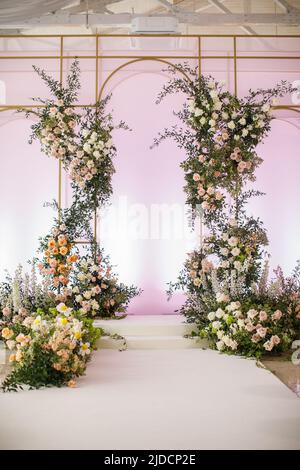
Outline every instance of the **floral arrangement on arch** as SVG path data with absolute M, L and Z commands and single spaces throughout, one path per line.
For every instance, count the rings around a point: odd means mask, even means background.
M 80 88 L 80 71 L 77 59 L 70 66 L 70 72 L 66 78 L 66 86 L 37 67 L 33 66 L 34 69 L 48 87 L 54 99 L 45 100 L 38 97 L 33 100 L 43 103 L 43 107 L 36 110 L 25 110 L 26 117 L 33 116 L 39 120 L 31 126 L 32 133 L 29 140 L 29 144 L 38 139 L 41 145 L 42 152 L 48 156 L 60 160 L 71 181 L 73 189 L 77 194 L 77 198 L 82 196 L 92 204 L 94 209 L 107 201 L 112 194 L 111 177 L 115 171 L 113 161 L 116 151 L 112 138 L 112 130 L 122 128 L 129 129 L 123 121 L 115 126 L 111 114 L 105 112 L 106 105 L 110 99 L 110 95 L 103 100 L 88 108 L 83 109 L 83 113 L 77 113 L 74 108 L 78 98 L 78 92 Z
M 186 153 L 186 158 L 181 165 L 185 173 L 185 190 L 193 218 L 199 213 L 204 222 L 207 232 L 200 249 L 190 253 L 177 282 L 169 285 L 169 296 L 178 288 L 187 292 L 187 299 L 181 310 L 189 322 L 195 322 L 200 336 L 208 338 L 212 346 L 223 352 L 259 357 L 264 354 L 271 354 L 288 350 L 300 331 L 299 311 L 300 299 L 299 266 L 290 278 L 285 279 L 280 269 L 276 271 L 275 280 L 268 281 L 268 255 L 265 249 L 269 241 L 261 220 L 247 214 L 247 204 L 250 198 L 264 194 L 248 187 L 255 181 L 255 171 L 262 162 L 255 149 L 271 129 L 272 105 L 276 99 L 293 91 L 289 84 L 282 82 L 272 89 L 251 91 L 245 98 L 238 97 L 225 90 L 224 83 L 219 83 L 210 76 L 198 76 L 198 71 L 179 65 L 179 69 L 184 72 L 184 76 L 174 76 L 163 89 L 158 98 L 158 103 L 170 93 L 185 92 L 188 98 L 182 109 L 176 114 L 185 127 L 176 126 L 166 130 L 156 138 L 153 145 L 159 145 L 165 138 L 173 138 Z M 169 67 L 170 74 L 176 73 Z

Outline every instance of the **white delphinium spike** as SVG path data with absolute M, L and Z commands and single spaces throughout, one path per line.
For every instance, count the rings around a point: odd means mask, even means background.
M 31 292 L 33 300 L 35 300 L 36 296 L 37 277 L 36 274 L 35 263 L 33 262 L 32 261 L 31 278 L 30 276 Z
M 20 309 L 22 305 L 21 302 L 20 283 L 18 278 L 15 278 L 13 282 L 12 289 L 12 297 L 13 309 L 16 313 Z
M 217 293 L 221 291 L 221 290 L 216 268 L 211 271 L 211 281 L 213 293 L 216 295 Z
M 269 259 L 266 259 L 258 286 L 259 294 L 262 295 L 266 294 L 267 292 L 268 281 L 269 275 Z

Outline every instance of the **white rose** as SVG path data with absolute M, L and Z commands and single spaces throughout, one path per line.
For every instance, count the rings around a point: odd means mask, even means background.
M 270 109 L 270 105 L 267 103 L 263 105 L 261 109 L 262 109 L 263 112 L 268 112 Z
M 235 125 L 233 121 L 230 121 L 228 124 L 228 128 L 233 130 L 234 128 L 235 130 Z
M 231 254 L 236 257 L 237 256 L 240 254 L 240 249 L 236 247 L 231 251 Z
M 239 121 L 240 124 L 242 125 L 246 125 L 246 119 L 245 118 L 241 118 Z
M 216 312 L 216 317 L 220 319 L 224 316 L 225 312 L 220 308 L 218 308 Z
M 222 330 L 218 330 L 217 332 L 217 336 L 220 341 L 222 339 L 224 335 L 224 331 Z
M 228 113 L 224 112 L 222 113 L 222 117 L 224 120 L 228 120 L 229 116 Z
M 217 349 L 220 351 L 224 349 L 224 342 L 220 340 L 220 342 L 219 340 L 216 344 Z
M 210 93 L 209 93 L 212 99 L 216 99 L 218 96 L 218 91 L 216 90 L 211 90 Z
M 216 123 L 217 122 L 213 119 L 210 119 L 209 121 L 209 125 L 212 127 L 214 127 Z
M 207 317 L 209 319 L 207 320 L 213 321 L 215 318 L 215 312 L 210 312 Z
M 229 254 L 229 250 L 226 248 L 221 248 L 220 251 L 221 255 L 226 256 Z
M 222 325 L 220 321 L 213 321 L 212 323 L 212 327 L 217 330 L 221 328 Z
M 82 302 L 83 298 L 81 295 L 79 295 L 75 297 L 76 302 L 78 303 Z
M 206 123 L 206 118 L 204 117 L 203 116 L 200 120 L 200 124 L 203 125 Z
M 221 101 L 215 101 L 214 104 L 213 109 L 214 109 L 218 111 L 220 111 L 222 107 L 222 105 Z
M 231 237 L 228 239 L 228 243 L 231 247 L 235 247 L 238 243 L 238 238 L 236 237 Z
M 245 137 L 249 134 L 249 131 L 247 129 L 243 129 L 242 132 L 242 136 Z
M 203 110 L 202 110 L 199 108 L 195 108 L 194 113 L 195 117 L 199 117 L 200 116 L 203 114 Z

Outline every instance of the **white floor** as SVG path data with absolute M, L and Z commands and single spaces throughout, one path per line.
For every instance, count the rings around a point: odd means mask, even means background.
M 0 394 L 0 449 L 187 449 L 300 449 L 300 400 L 270 373 L 256 366 L 254 361 L 221 355 L 214 351 L 197 349 L 182 350 L 130 350 L 123 352 L 112 350 L 101 350 L 96 353 L 85 378 L 81 379 L 77 389 L 48 389 L 15 393 Z

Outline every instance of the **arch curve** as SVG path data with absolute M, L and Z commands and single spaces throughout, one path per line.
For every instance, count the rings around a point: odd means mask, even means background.
M 176 65 L 164 59 L 162 59 L 154 57 L 143 57 L 135 59 L 134 59 L 127 62 L 114 69 L 105 80 L 99 92 L 98 99 L 99 102 L 102 98 L 104 90 L 107 84 L 113 76 L 121 70 L 132 64 L 140 62 L 149 61 L 159 62 L 165 64 L 174 68 L 177 72 L 182 74 L 187 80 L 191 82 L 191 80 L 189 76 Z

